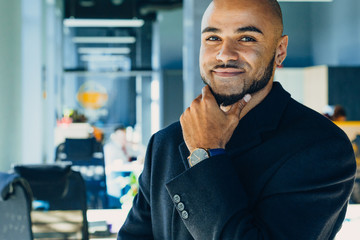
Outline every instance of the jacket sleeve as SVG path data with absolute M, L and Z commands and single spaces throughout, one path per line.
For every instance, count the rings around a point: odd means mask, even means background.
M 153 136 L 149 143 L 145 159 L 145 163 L 143 172 L 139 177 L 139 189 L 138 193 L 135 197 L 133 202 L 133 206 L 130 211 L 124 224 L 121 228 L 117 236 L 117 240 L 149 240 L 153 239 L 152 226 L 151 220 L 150 197 L 150 192 L 149 194 L 150 186 L 150 174 L 151 156 L 153 141 Z
M 183 216 L 182 212 L 187 211 L 182 220 L 195 240 L 211 239 L 242 240 L 269 239 L 278 240 L 293 240 L 332 239 L 340 228 L 345 215 L 348 199 L 352 189 L 356 167 L 352 148 L 347 139 L 333 138 L 311 145 L 287 158 L 274 174 L 264 185 L 261 197 L 253 209 L 249 209 L 247 195 L 238 176 L 231 159 L 225 155 L 212 157 L 194 166 L 168 182 L 166 187 L 171 197 L 178 195 L 183 205 L 179 214 Z

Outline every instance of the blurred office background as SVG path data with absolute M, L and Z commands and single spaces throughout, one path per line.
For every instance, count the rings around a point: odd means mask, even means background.
M 103 145 L 109 142 L 115 128 L 122 124 L 127 130 L 127 139 L 137 150 L 131 160 L 141 159 L 151 134 L 179 119 L 182 112 L 200 92 L 203 85 L 199 75 L 198 54 L 200 43 L 200 18 L 210 0 L 4 0 L 0 1 L 0 171 L 7 171 L 14 164 L 39 164 L 56 162 L 56 148 L 69 137 L 82 138 L 93 136 Z M 339 104 L 345 107 L 348 121 L 360 121 L 360 14 L 360 2 L 356 0 L 335 0 L 331 1 L 282 1 L 285 28 L 283 32 L 289 36 L 288 55 L 281 69 L 277 71 L 276 79 L 288 89 L 297 100 L 320 112 L 325 106 Z
M 27 165 L 48 166 L 49 170 L 40 168 L 44 177 L 52 177 L 53 163 L 68 162 L 61 169 L 63 175 L 78 176 L 69 170 L 68 161 L 73 171 L 80 172 L 85 181 L 87 193 L 87 209 L 98 208 L 130 209 L 133 196 L 137 193 L 137 178 L 141 171 L 147 142 L 152 134 L 178 120 L 182 112 L 201 91 L 203 84 L 199 76 L 198 58 L 200 43 L 200 26 L 202 14 L 210 0 L 0 0 L 0 172 L 8 172 L 15 165 L 25 165 L 16 169 L 22 174 L 34 171 Z M 347 114 L 347 121 L 337 124 L 344 129 L 352 141 L 359 161 L 360 157 L 360 14 L 360 2 L 356 0 L 321 0 L 313 1 L 286 0 L 280 1 L 284 16 L 284 34 L 289 35 L 288 55 L 283 65 L 276 71 L 275 80 L 281 82 L 294 98 L 321 113 L 325 113 L 335 105 L 343 106 Z M 114 235 L 126 215 L 126 211 L 106 213 L 118 224 L 111 231 Z M 88 212 L 87 220 L 91 223 L 98 223 L 99 212 Z M 352 207 L 346 222 L 352 217 L 358 219 L 360 211 Z M 356 225 L 345 224 L 343 234 L 350 233 Z M 352 239 L 345 237 L 338 239 Z

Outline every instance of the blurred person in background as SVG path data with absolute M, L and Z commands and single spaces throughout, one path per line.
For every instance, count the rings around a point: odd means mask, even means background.
M 131 157 L 131 144 L 127 140 L 126 127 L 122 125 L 120 125 L 115 128 L 113 133 L 110 135 L 110 139 L 109 140 L 104 146 L 105 162 L 109 165 L 113 164 L 114 161 L 119 161 L 123 163 L 126 163 L 130 161 Z
M 334 110 L 333 114 L 331 118 L 334 121 L 346 121 L 347 119 L 347 117 L 345 109 L 340 105 L 336 105 L 334 108 Z
M 333 121 L 346 121 L 347 119 L 347 115 L 345 109 L 340 105 L 334 105 L 336 106 L 331 105 L 327 105 L 323 108 L 322 112 L 323 116 L 324 116 Z
M 131 160 L 131 144 L 127 140 L 126 126 L 120 125 L 115 128 L 113 133 L 111 134 L 108 142 L 104 146 L 104 153 L 106 173 L 106 180 L 109 203 L 110 208 L 121 208 L 120 198 L 129 190 L 130 186 L 128 186 L 128 178 L 132 172 L 126 172 L 112 171 L 119 167 L 130 162 Z

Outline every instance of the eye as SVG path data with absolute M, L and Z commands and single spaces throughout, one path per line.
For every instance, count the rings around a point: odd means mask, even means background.
M 220 38 L 215 36 L 211 36 L 206 39 L 208 41 L 220 41 Z
M 256 42 L 256 40 L 254 38 L 250 37 L 243 37 L 239 40 L 243 42 Z

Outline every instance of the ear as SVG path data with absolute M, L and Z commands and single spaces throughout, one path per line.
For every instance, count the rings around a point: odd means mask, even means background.
M 277 66 L 280 66 L 285 59 L 287 55 L 288 37 L 289 36 L 285 35 L 281 37 L 278 43 L 277 50 L 276 48 L 275 62 Z

